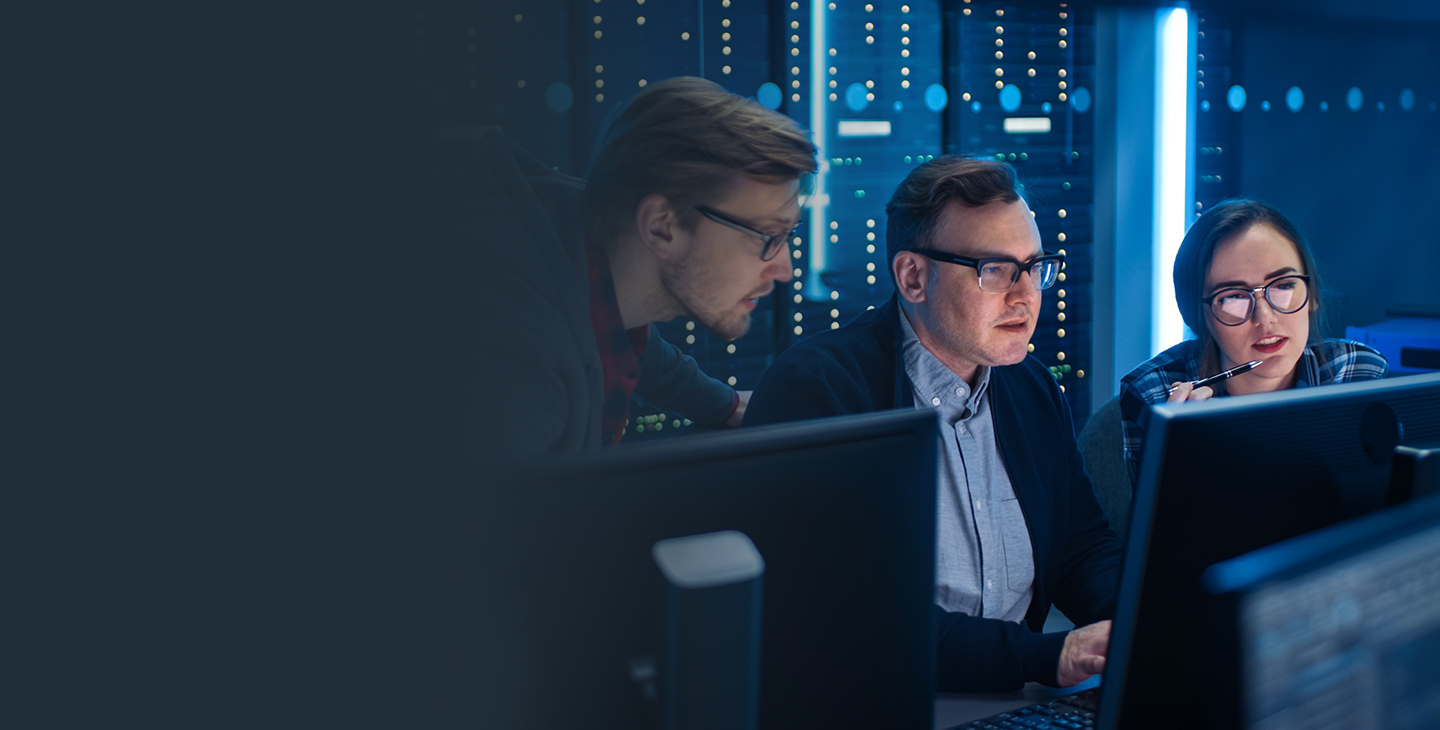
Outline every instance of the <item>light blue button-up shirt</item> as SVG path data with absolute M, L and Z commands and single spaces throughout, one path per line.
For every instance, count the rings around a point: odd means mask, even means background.
M 1001 458 L 988 401 L 989 368 L 981 366 L 973 389 L 922 345 L 902 309 L 900 318 L 903 331 L 902 352 L 906 372 L 911 380 L 917 408 L 933 408 L 940 414 L 942 442 L 937 482 L 936 601 L 944 610 L 1016 622 L 1024 620 L 1033 596 L 1034 562 L 1028 527 Z

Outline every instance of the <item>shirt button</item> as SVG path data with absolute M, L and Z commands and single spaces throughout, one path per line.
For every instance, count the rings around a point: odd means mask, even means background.
M 987 579 L 986 584 L 987 589 L 993 589 L 993 582 L 992 580 L 988 580 Z
M 956 395 L 960 397 L 965 397 L 965 387 L 958 387 L 955 391 Z
M 941 402 L 939 398 L 937 397 L 936 397 L 931 400 L 933 406 L 939 406 Z

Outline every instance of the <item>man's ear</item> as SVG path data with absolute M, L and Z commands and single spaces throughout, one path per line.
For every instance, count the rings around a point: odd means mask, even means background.
M 925 302 L 927 297 L 926 286 L 929 279 L 929 260 L 917 253 L 902 251 L 897 253 L 891 264 L 897 291 L 900 297 L 913 304 Z
M 636 230 L 643 245 L 659 259 L 668 259 L 677 255 L 679 242 L 677 235 L 680 231 L 679 218 L 667 196 L 656 193 L 648 195 L 641 199 L 636 208 L 635 215 Z

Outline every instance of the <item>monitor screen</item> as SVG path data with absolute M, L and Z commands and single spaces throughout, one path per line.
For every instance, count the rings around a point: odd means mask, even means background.
M 1216 699 L 1216 719 L 1226 727 L 1321 730 L 1350 728 L 1413 729 L 1440 727 L 1440 580 L 1440 500 L 1426 499 L 1266 548 L 1213 566 L 1204 574 L 1210 601 L 1213 637 L 1231 661 L 1224 671 L 1232 689 Z
M 1390 465 L 1396 445 L 1413 440 L 1428 442 L 1440 437 L 1440 374 L 1316 387 L 1153 407 L 1127 547 L 1101 705 L 1101 727 L 1209 727 L 1208 709 L 1197 693 L 1216 669 L 1204 635 L 1202 573 L 1209 565 L 1382 508 L 1395 499 L 1390 490 Z M 1175 707 L 1188 708 L 1177 717 Z
M 936 420 L 932 412 L 904 410 L 700 435 L 667 443 L 625 447 L 507 476 L 488 490 L 456 563 L 453 600 L 462 631 L 436 712 L 436 725 L 475 727 L 653 727 L 654 708 L 632 670 L 635 658 L 661 655 L 662 600 L 652 548 L 659 540 L 732 529 L 748 536 L 764 560 L 760 633 L 759 728 L 850 727 L 930 728 L 935 684 L 934 571 Z

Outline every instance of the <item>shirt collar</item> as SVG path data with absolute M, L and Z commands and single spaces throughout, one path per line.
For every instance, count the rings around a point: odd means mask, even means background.
M 978 411 L 988 388 L 990 370 L 989 366 L 979 366 L 976 383 L 973 388 L 943 363 L 921 343 L 911 324 L 905 311 L 901 307 L 899 314 L 902 331 L 901 348 L 905 369 L 912 382 L 918 406 L 936 408 L 950 420 L 957 418 L 969 418 Z

